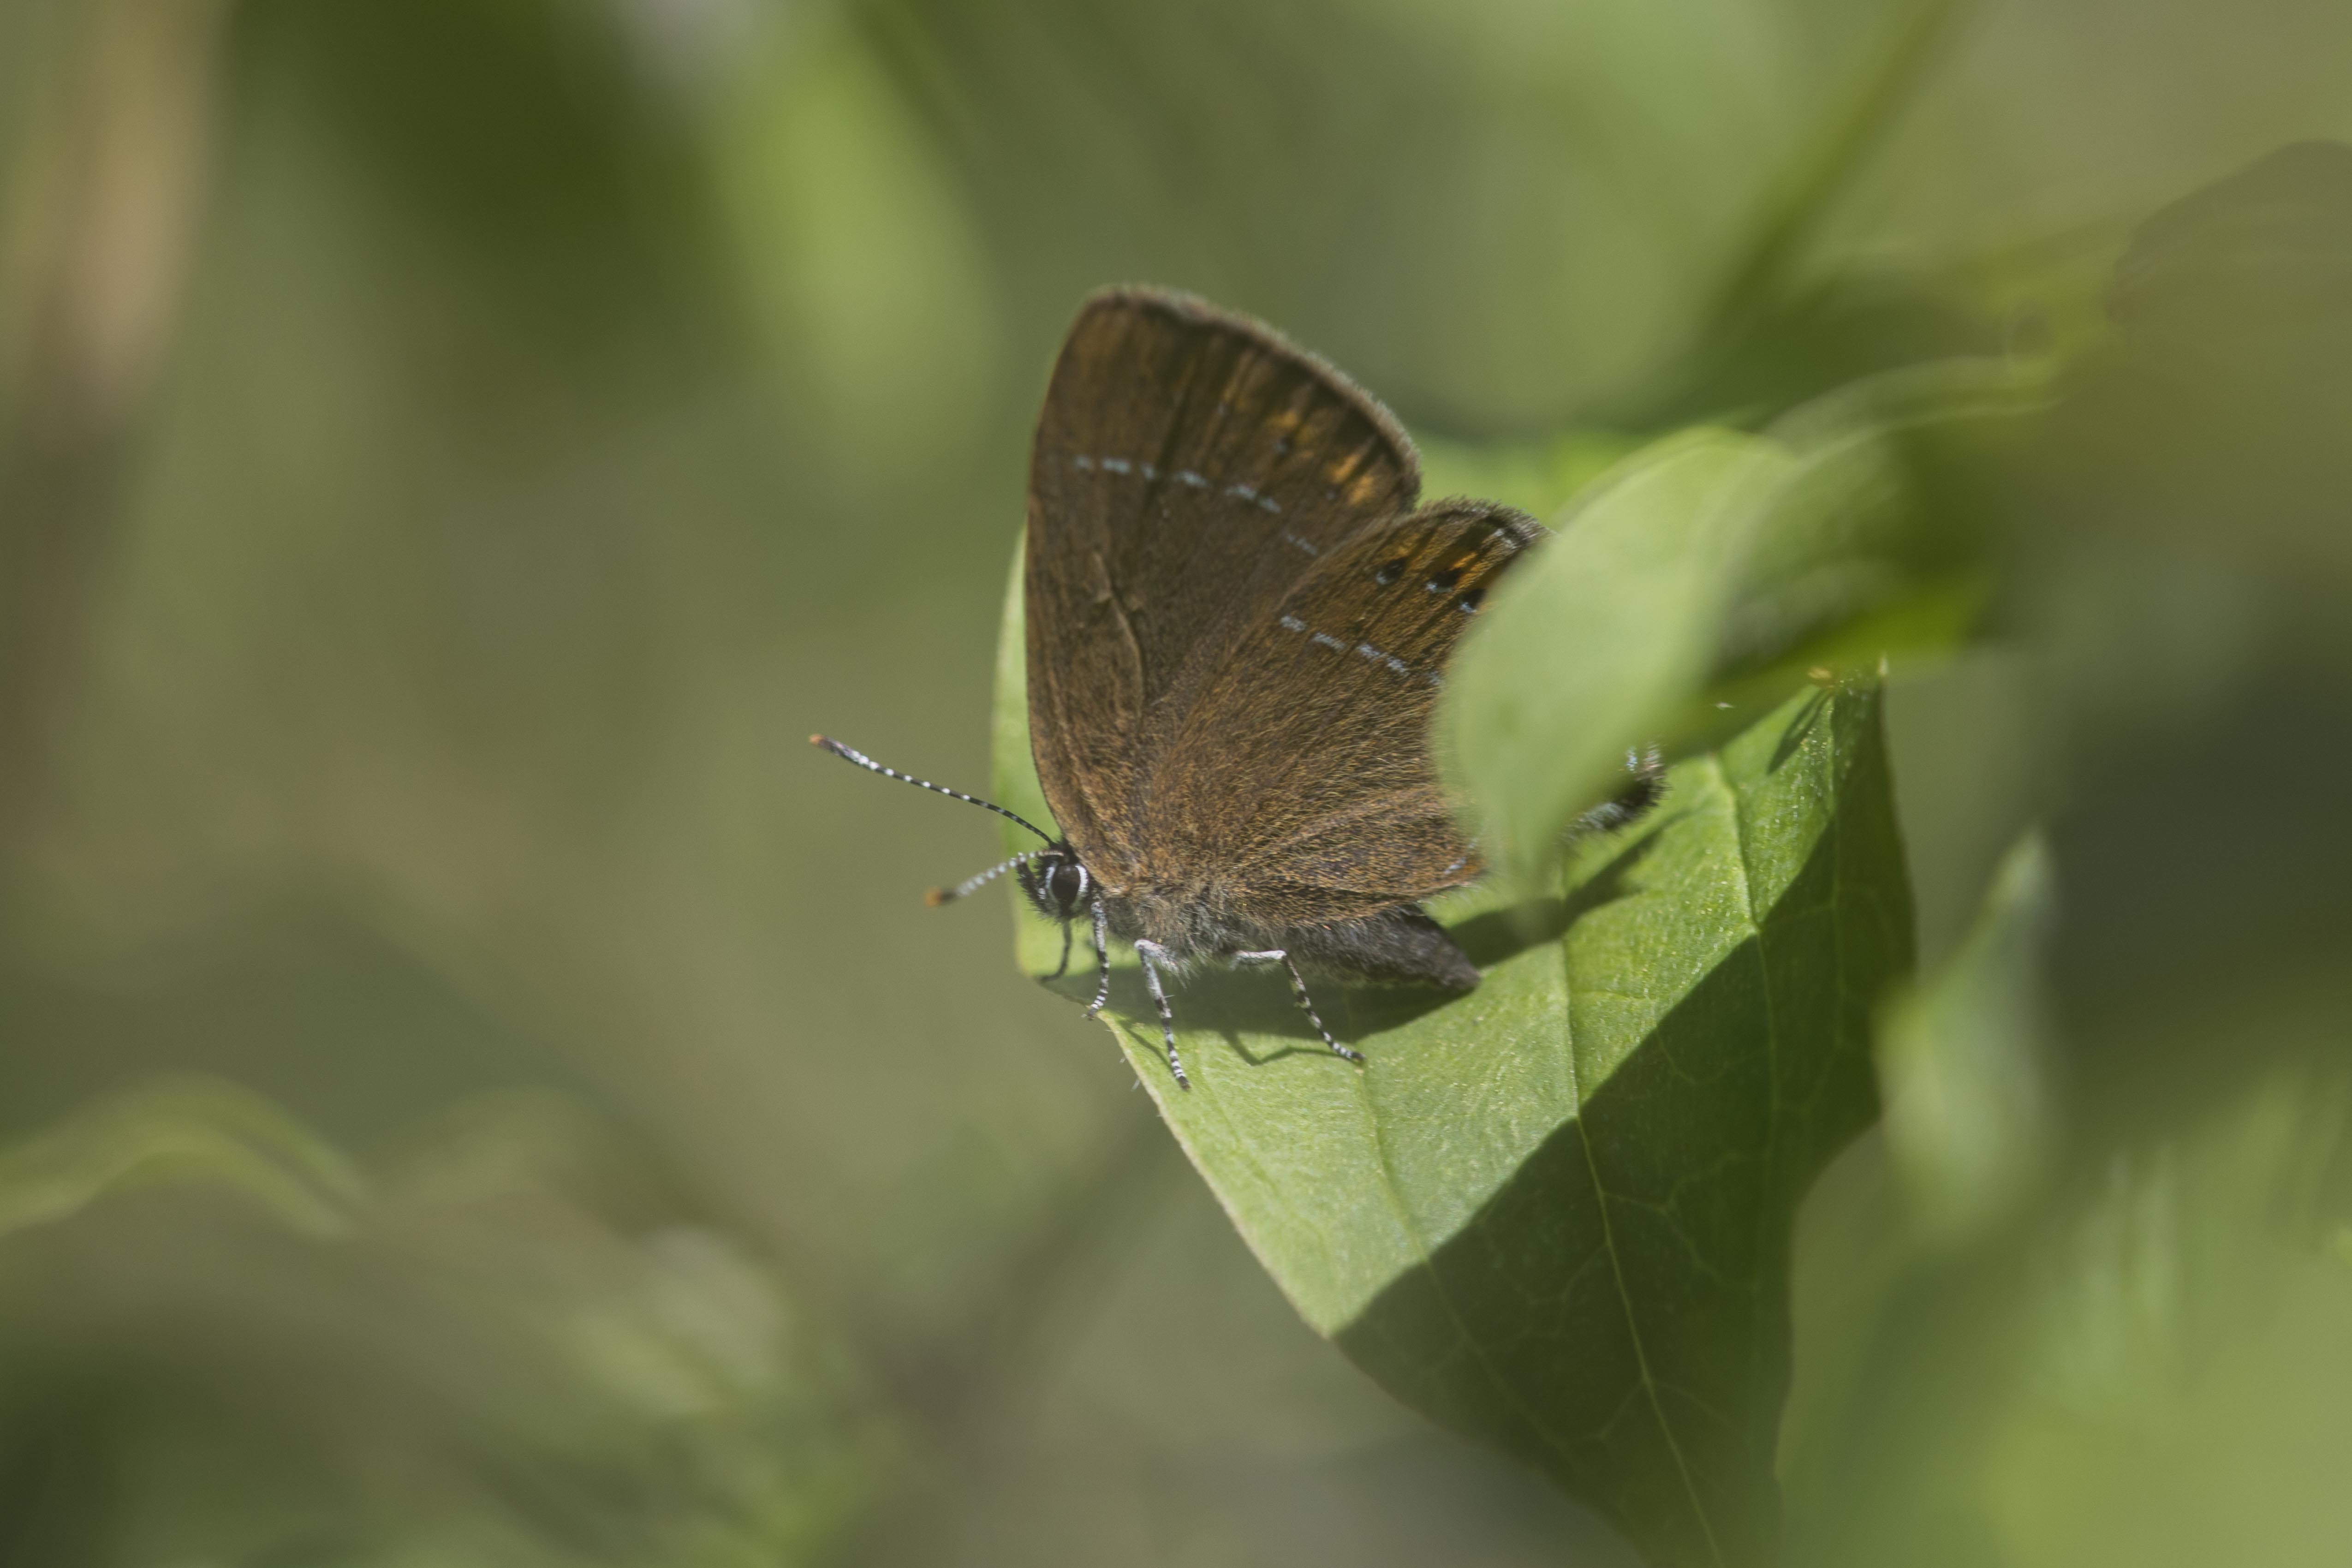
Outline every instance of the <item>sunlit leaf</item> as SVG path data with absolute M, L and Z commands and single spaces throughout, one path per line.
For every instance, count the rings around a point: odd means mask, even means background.
M 1790 1214 L 1814 1172 L 1872 1113 L 1868 1022 L 1879 993 L 1909 963 L 1909 911 L 1873 689 L 1807 690 L 1726 745 L 1675 766 L 1665 804 L 1635 829 L 1589 845 L 1559 896 L 1506 909 L 1489 889 L 1436 910 L 1486 973 L 1480 991 L 1453 1003 L 1417 992 L 1317 987 L 1327 1019 L 1370 1058 L 1360 1072 L 1317 1043 L 1277 976 L 1202 970 L 1175 994 L 1180 1044 L 1196 1087 L 1179 1090 L 1164 1064 L 1155 1013 L 1129 963 L 1115 972 L 1111 1027 L 1185 1149 L 1298 1311 L 1408 1404 L 1531 1463 L 1611 1518 L 1661 1563 L 1762 1562 L 1774 1536 L 1773 1445 L 1787 1367 L 1782 1284 Z M 1000 689 L 998 785 L 1020 810 L 1040 806 L 1027 774 L 1015 578 Z M 1027 918 L 1021 950 L 1033 973 L 1053 970 L 1062 944 L 1052 926 Z M 1094 985 L 1084 940 L 1062 993 L 1081 1001 Z M 1744 442 L 1708 440 L 1719 471 L 1745 458 Z

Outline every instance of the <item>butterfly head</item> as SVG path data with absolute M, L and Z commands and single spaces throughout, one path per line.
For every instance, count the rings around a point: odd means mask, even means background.
M 1097 889 L 1094 879 L 1066 840 L 1057 841 L 1024 860 L 1016 872 L 1022 886 L 1038 910 L 1050 920 L 1067 921 L 1076 918 L 1091 902 Z

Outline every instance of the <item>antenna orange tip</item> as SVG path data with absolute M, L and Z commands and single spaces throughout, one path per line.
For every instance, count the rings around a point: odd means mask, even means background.
M 925 892 L 924 900 L 927 906 L 936 908 L 952 900 L 953 895 L 947 889 L 934 888 Z

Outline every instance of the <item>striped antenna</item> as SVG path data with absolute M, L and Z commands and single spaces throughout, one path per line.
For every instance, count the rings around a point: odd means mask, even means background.
M 1028 851 L 1015 856 L 949 889 L 933 888 L 925 894 L 925 902 L 931 907 L 938 907 L 964 898 L 1005 872 L 1040 855 L 1043 851 Z
M 857 751 L 821 734 L 809 737 L 813 745 L 877 773 L 982 807 L 1017 823 L 1050 845 L 1055 842 L 1052 837 L 1014 812 L 976 796 L 908 775 L 877 763 Z

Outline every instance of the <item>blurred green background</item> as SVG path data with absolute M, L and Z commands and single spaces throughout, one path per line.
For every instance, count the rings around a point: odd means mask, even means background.
M 1782 1466 L 1800 1550 L 1850 1562 L 2341 1562 L 2316 1500 L 2352 1455 L 2352 1247 L 2343 1225 L 2352 658 L 2341 348 L 2352 229 L 2294 230 L 2307 300 L 2253 247 L 2146 289 L 2190 342 L 2170 356 L 2108 323 L 2106 279 L 2143 218 L 2292 141 L 2352 137 L 2352 13 L 2332 0 L 1893 5 L 1850 0 L 1223 0 L 1150 9 L 1069 0 L 11 0 L 0 16 L 0 1564 L 1628 1563 L 1627 1549 L 1544 1484 L 1425 1427 L 1297 1322 L 1176 1152 L 1106 1036 L 1013 974 L 1001 905 L 925 911 L 918 895 L 990 859 L 991 828 L 811 753 L 820 728 L 926 777 L 984 780 L 992 646 L 1037 398 L 1076 301 L 1105 281 L 1162 281 L 1272 320 L 1388 399 L 1445 472 L 1545 509 L 1625 440 L 1700 416 L 1751 419 L 1872 370 L 1964 352 L 2051 356 L 2068 390 L 2000 484 L 2007 553 L 1992 647 L 1899 683 L 1891 713 L 1927 963 L 1954 954 L 2009 845 L 2042 812 L 2054 826 L 2004 886 L 2055 884 L 2046 979 L 1984 1146 L 1873 1134 L 1823 1184 L 1799 1250 L 1798 1385 Z M 1956 1218 L 1899 1218 L 1958 1163 Z

